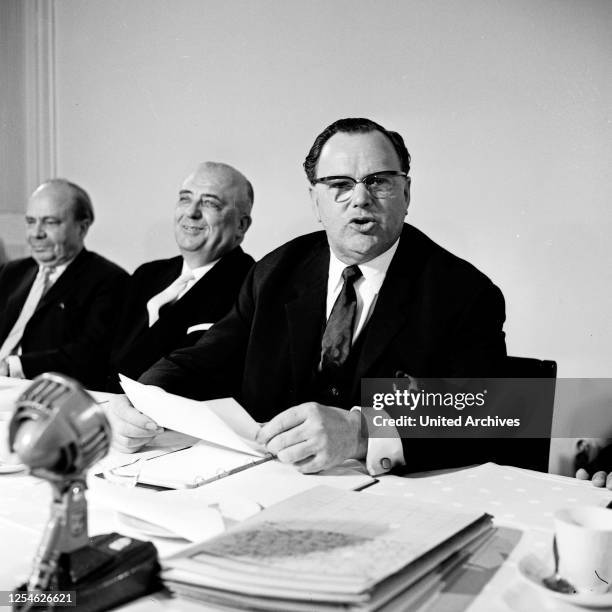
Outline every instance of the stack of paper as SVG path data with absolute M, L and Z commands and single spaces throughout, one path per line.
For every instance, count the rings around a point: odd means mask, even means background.
M 171 394 L 157 387 L 144 385 L 120 375 L 121 385 L 134 406 L 163 427 L 198 437 L 202 440 L 191 448 L 150 458 L 139 464 L 137 482 L 173 489 L 193 488 L 210 483 L 210 492 L 224 497 L 228 494 L 247 496 L 255 502 L 264 506 L 316 485 L 319 478 L 326 478 L 326 484 L 349 489 L 359 488 L 375 482 L 373 478 L 356 469 L 352 462 L 313 476 L 304 476 L 291 466 L 282 465 L 271 456 L 255 439 L 260 426 L 254 420 L 232 397 L 207 401 L 196 401 Z M 133 461 L 126 461 L 125 472 L 132 473 Z M 231 474 L 233 482 L 217 483 Z M 122 476 L 122 467 L 115 467 L 114 474 Z M 240 474 L 249 467 L 249 475 Z
M 452 512 L 441 507 L 338 490 L 327 487 L 317 487 L 269 508 L 222 535 L 187 549 L 165 560 L 162 576 L 166 584 L 178 594 L 229 609 L 296 611 L 353 609 L 357 610 L 402 609 L 434 585 L 446 571 L 484 541 L 492 531 L 491 517 L 485 514 Z

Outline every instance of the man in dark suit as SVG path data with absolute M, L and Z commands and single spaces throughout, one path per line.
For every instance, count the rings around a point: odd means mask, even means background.
M 99 255 L 84 249 L 84 239 L 94 219 L 93 208 L 89 196 L 81 187 L 63 179 L 53 179 L 39 186 L 29 199 L 26 215 L 26 237 L 33 256 L 4 264 L 0 269 L 0 375 L 22 378 L 31 378 L 45 371 L 55 371 L 74 377 L 87 387 L 97 389 L 104 387 L 109 346 L 108 338 L 120 307 L 127 275 L 123 269 Z
M 118 326 L 111 358 L 111 377 L 108 390 L 120 391 L 117 374 L 121 373 L 136 379 L 160 358 L 176 349 L 194 344 L 210 326 L 224 316 L 232 306 L 244 279 L 254 262 L 252 257 L 244 253 L 240 246 L 251 223 L 251 211 L 253 203 L 253 190 L 249 181 L 238 171 L 226 164 L 207 162 L 200 165 L 182 184 L 175 209 L 174 232 L 180 256 L 169 259 L 149 262 L 137 268 L 130 280 L 125 306 Z
M 400 135 L 364 118 L 336 121 L 317 137 L 304 163 L 315 211 L 325 230 L 293 240 L 262 259 L 250 272 L 232 311 L 192 348 L 176 351 L 143 374 L 141 382 L 158 385 L 169 391 L 200 399 L 234 395 L 257 420 L 264 422 L 258 436 L 271 452 L 305 472 L 314 472 L 352 458 L 364 458 L 371 473 L 384 472 L 399 464 L 415 470 L 495 460 L 473 441 L 376 438 L 359 410 L 362 377 L 457 377 L 486 374 L 505 356 L 503 296 L 497 287 L 470 264 L 450 254 L 412 226 L 404 224 L 410 198 L 410 157 Z M 112 404 L 116 446 L 136 449 L 150 438 L 155 424 L 122 399 Z

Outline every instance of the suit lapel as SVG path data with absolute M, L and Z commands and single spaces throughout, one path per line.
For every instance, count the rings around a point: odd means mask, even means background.
M 294 388 L 298 396 L 301 388 L 310 382 L 310 374 L 313 369 L 315 356 L 320 349 L 320 343 L 322 328 L 325 318 L 325 309 L 329 263 L 329 247 L 325 241 L 313 253 L 296 272 L 293 278 L 296 295 L 288 300 L 285 305 L 289 337 L 289 351 L 291 363 Z
M 73 261 L 67 267 L 57 280 L 40 300 L 33 316 L 48 305 L 62 300 L 69 294 L 73 292 L 75 287 L 79 287 L 79 282 L 82 272 L 83 266 L 90 256 L 89 252 L 83 248 Z
M 18 284 L 7 299 L 5 311 L 5 315 L 2 319 L 2 325 L 0 329 L 0 344 L 5 339 L 18 317 L 21 311 L 29 293 L 38 271 L 38 264 L 32 259 L 25 272 L 21 278 Z
M 392 260 L 377 299 L 373 314 L 366 328 L 366 335 L 357 368 L 355 380 L 366 377 L 370 368 L 386 349 L 398 333 L 406 324 L 410 317 L 411 310 L 415 299 L 415 292 L 411 290 L 415 286 L 424 268 L 426 256 L 423 248 L 419 248 L 419 237 L 411 226 L 405 224 L 397 250 Z

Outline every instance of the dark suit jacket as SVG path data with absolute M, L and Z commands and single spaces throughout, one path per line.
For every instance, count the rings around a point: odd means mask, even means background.
M 323 231 L 295 239 L 266 256 L 252 269 L 231 312 L 193 347 L 175 352 L 155 365 L 140 378 L 142 382 L 161 386 L 171 392 L 199 399 L 235 396 L 258 421 L 266 421 L 288 407 L 313 399 L 313 374 L 319 358 L 321 337 L 324 327 L 329 255 L 329 247 Z M 394 377 L 405 374 L 424 378 L 485 376 L 496 371 L 496 365 L 506 354 L 502 328 L 505 317 L 503 296 L 498 288 L 473 266 L 443 249 L 414 227 L 405 224 L 398 247 L 389 268 L 370 321 L 364 330 L 363 347 L 354 372 L 349 404 L 360 405 L 360 381 L 362 377 Z M 403 441 L 407 464 L 412 471 L 484 462 L 488 460 L 517 463 L 513 446 L 486 440 L 432 440 L 408 439 Z M 499 456 L 495 450 L 507 446 L 508 455 Z
M 20 357 L 24 373 L 28 379 L 47 371 L 56 371 L 75 378 L 89 389 L 102 389 L 107 376 L 107 365 L 110 346 L 109 337 L 120 308 L 128 275 L 123 269 L 98 254 L 83 249 L 71 263 L 42 299 L 26 327 L 21 341 L 22 353 Z M 0 269 L 0 344 L 4 341 L 14 324 L 25 302 L 38 270 L 38 264 L 32 257 L 6 263 Z
M 179 301 L 161 308 L 158 321 L 150 328 L 148 324 L 147 302 L 171 284 L 180 274 L 184 259 L 180 256 L 170 259 L 148 262 L 138 268 L 130 278 L 125 304 L 115 337 L 111 358 L 111 374 L 108 389 L 119 392 L 117 372 L 136 379 L 148 368 L 162 357 L 176 349 L 194 344 L 205 332 L 197 331 L 187 334 L 188 327 L 204 323 L 215 323 L 229 311 L 248 272 L 254 263 L 253 258 L 238 247 L 222 257 Z

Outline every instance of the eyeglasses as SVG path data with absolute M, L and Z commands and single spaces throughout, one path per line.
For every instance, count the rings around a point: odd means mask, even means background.
M 359 180 L 346 176 L 330 176 L 318 178 L 314 180 L 313 184 L 321 184 L 327 187 L 335 201 L 341 203 L 349 200 L 352 196 L 355 188 L 358 183 L 362 183 L 373 197 L 384 199 L 391 196 L 395 192 L 397 185 L 396 179 L 400 177 L 409 180 L 411 179 L 405 172 L 389 170 L 377 172 L 366 176 Z

